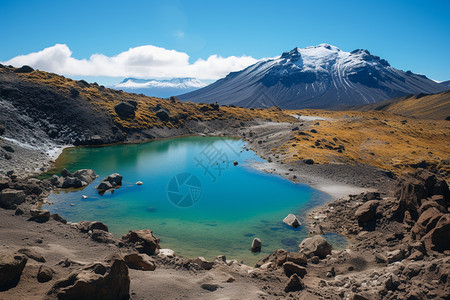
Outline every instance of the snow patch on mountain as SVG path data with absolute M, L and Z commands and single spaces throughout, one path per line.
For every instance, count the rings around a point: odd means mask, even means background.
M 117 89 L 121 89 L 127 92 L 140 93 L 150 96 L 167 98 L 168 97 L 196 90 L 207 86 L 209 82 L 200 80 L 195 78 L 176 78 L 164 80 L 151 79 L 147 79 L 125 78 L 124 80 L 117 84 L 111 87 Z

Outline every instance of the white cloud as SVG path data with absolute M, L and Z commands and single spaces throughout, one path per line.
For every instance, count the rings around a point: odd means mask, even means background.
M 191 64 L 189 61 L 189 56 L 185 53 L 149 45 L 132 48 L 115 56 L 106 56 L 102 54 L 92 54 L 89 59 L 77 59 L 72 56 L 72 52 L 66 44 L 57 44 L 41 51 L 15 57 L 7 61 L 1 63 L 18 67 L 24 65 L 28 65 L 41 70 L 52 72 L 68 76 L 96 76 L 119 77 L 158 78 L 171 77 L 192 77 L 202 79 L 218 79 L 226 76 L 229 72 L 241 70 L 248 66 L 257 62 L 258 60 L 249 56 L 235 56 L 223 57 L 216 55 L 212 55 L 205 60 L 199 59 Z

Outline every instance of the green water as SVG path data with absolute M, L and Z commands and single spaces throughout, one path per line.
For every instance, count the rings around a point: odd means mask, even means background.
M 56 162 L 58 169 L 65 167 L 71 171 L 84 168 L 94 169 L 100 177 L 93 183 L 82 190 L 53 192 L 48 199 L 54 203 L 47 208 L 73 222 L 85 220 L 98 220 L 107 224 L 111 232 L 118 237 L 133 229 L 152 229 L 161 240 L 161 248 L 171 248 L 179 255 L 190 257 L 204 256 L 209 259 L 221 254 L 251 264 L 261 257 L 279 248 L 295 251 L 299 242 L 308 235 L 305 228 L 292 229 L 281 221 L 289 213 L 301 214 L 311 207 L 329 200 L 328 196 L 303 184 L 295 184 L 276 175 L 272 175 L 251 169 L 251 163 L 262 161 L 254 152 L 247 150 L 242 141 L 229 138 L 207 137 L 189 137 L 154 141 L 141 144 L 116 145 L 101 147 L 79 147 L 66 149 Z M 123 176 L 123 186 L 100 197 L 94 188 L 103 177 L 116 172 Z M 252 254 L 249 249 L 254 236 L 260 238 L 263 244 L 262 254 Z M 334 237 L 336 245 L 342 243 L 342 238 Z M 137 186 L 136 181 L 142 181 L 143 185 Z M 88 199 L 82 199 L 81 195 L 87 195 Z M 234 166 L 232 161 L 238 161 L 238 165 Z

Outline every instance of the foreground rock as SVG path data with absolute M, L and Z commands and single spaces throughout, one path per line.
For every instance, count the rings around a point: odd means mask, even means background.
M 89 231 L 98 230 L 104 231 L 108 232 L 109 230 L 106 224 L 103 223 L 98 221 L 84 221 L 80 222 L 75 224 L 75 225 L 80 231 L 84 233 L 88 233 Z
M 293 274 L 289 279 L 284 290 L 286 292 L 292 292 L 301 290 L 305 288 L 304 284 L 300 278 L 297 274 Z
M 20 190 L 16 190 L 7 188 L 7 189 L 2 190 L 0 193 L 0 206 L 3 208 L 10 208 L 15 206 L 13 205 L 18 205 L 24 202 L 26 196 L 24 191 Z
M 157 268 L 156 267 L 155 263 L 151 261 L 143 255 L 135 253 L 131 253 L 124 256 L 124 259 L 128 267 L 139 270 L 146 271 L 153 271 Z
M 280 249 L 275 251 L 268 256 L 261 259 L 256 263 L 255 268 L 259 268 L 265 265 L 271 268 L 275 268 L 280 267 L 286 262 L 292 262 L 298 265 L 306 266 L 307 262 L 307 258 L 304 253 L 294 252 L 288 252 L 282 249 Z
M 128 269 L 124 260 L 120 255 L 113 255 L 104 263 L 95 263 L 83 268 L 74 271 L 65 278 L 57 281 L 48 293 L 48 299 L 86 299 L 91 300 L 103 299 L 120 300 L 129 298 L 130 280 L 128 273 Z
M 20 279 L 23 270 L 27 262 L 27 258 L 25 256 L 8 251 L 0 251 L 0 291 L 4 291 L 16 286 Z
M 31 217 L 30 220 L 35 221 L 39 223 L 43 223 L 49 221 L 51 216 L 49 211 L 47 210 L 35 209 L 31 209 L 33 210 L 30 210 Z
M 331 244 L 329 244 L 327 240 L 321 236 L 320 235 L 316 235 L 316 236 L 309 238 L 304 239 L 300 244 L 299 247 L 299 252 L 303 253 L 308 257 L 318 256 L 318 257 L 322 259 L 326 257 L 327 255 L 331 254 L 332 248 Z
M 285 219 L 284 217 L 283 222 L 288 225 L 294 228 L 301 226 L 301 224 L 297 217 L 295 215 L 291 214 L 289 214 Z
M 149 255 L 154 255 L 159 253 L 160 245 L 159 246 L 160 240 L 154 236 L 151 230 L 145 229 L 140 230 L 130 231 L 130 232 L 122 237 L 121 241 L 126 244 L 134 247 L 137 251 L 141 253 L 145 253 Z

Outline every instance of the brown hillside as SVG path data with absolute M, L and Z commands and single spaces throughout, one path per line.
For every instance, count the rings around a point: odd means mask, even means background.
M 450 91 L 427 95 L 423 94 L 413 95 L 384 101 L 376 104 L 370 104 L 355 108 L 355 110 L 364 111 L 382 111 L 405 116 L 426 119 L 443 120 L 450 116 Z

